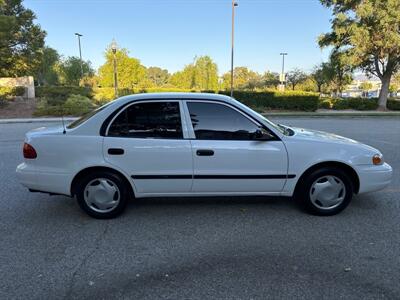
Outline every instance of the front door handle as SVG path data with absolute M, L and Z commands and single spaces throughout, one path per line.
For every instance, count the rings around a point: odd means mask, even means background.
M 214 151 L 213 150 L 205 149 L 201 149 L 196 151 L 197 156 L 212 156 L 214 155 Z
M 123 155 L 124 153 L 124 149 L 118 148 L 109 148 L 108 150 L 108 154 L 111 155 Z

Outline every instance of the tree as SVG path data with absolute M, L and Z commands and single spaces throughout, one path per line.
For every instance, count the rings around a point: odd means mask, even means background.
M 209 56 L 203 56 L 196 58 L 192 64 L 186 65 L 182 71 L 175 72 L 171 77 L 169 82 L 177 87 L 185 89 L 204 90 L 218 90 L 218 71 L 217 66 L 212 60 Z
M 233 71 L 234 75 L 233 77 L 234 89 L 252 89 L 256 88 L 254 83 L 259 81 L 261 76 L 257 73 L 251 70 L 246 67 L 235 67 Z M 231 73 L 227 71 L 222 77 L 223 82 L 223 86 L 226 90 L 230 89 L 231 81 Z
M 294 70 L 290 71 L 287 75 L 287 82 L 292 86 L 292 90 L 294 90 L 296 85 L 301 83 L 305 81 L 307 78 L 307 74 L 302 71 L 299 69 L 295 68 Z
M 378 101 L 380 110 L 386 110 L 389 87 L 392 76 L 400 67 L 400 0 L 320 0 L 323 5 L 333 9 L 332 32 L 322 35 L 319 39 L 320 47 L 333 46 L 336 51 L 342 52 L 346 58 L 346 62 L 355 68 L 359 68 L 376 76 L 381 80 L 382 86 Z
M 365 97 L 369 96 L 368 95 L 368 91 L 371 90 L 373 86 L 372 83 L 368 82 L 364 81 L 366 82 L 362 82 L 359 87 L 362 91 L 362 95 Z
M 59 73 L 57 69 L 60 59 L 58 52 L 54 49 L 49 47 L 45 47 L 42 51 L 42 58 L 36 69 L 35 73 L 35 77 L 38 85 L 56 85 L 59 81 Z
M 368 82 L 362 82 L 360 85 L 360 89 L 366 92 L 367 92 L 371 89 L 372 89 L 373 86 L 372 83 Z
M 209 56 L 200 56 L 195 60 L 194 67 L 194 71 L 195 81 L 194 88 L 198 90 L 206 90 L 204 91 L 213 90 L 218 90 L 218 70 L 217 66 Z
M 319 65 L 315 66 L 311 74 L 311 77 L 317 86 L 317 90 L 319 94 L 320 92 L 321 94 L 323 85 L 325 85 L 329 84 L 330 80 L 330 68 L 329 63 L 322 63 Z
M 0 76 L 22 76 L 27 75 L 34 70 L 41 60 L 41 52 L 44 45 L 44 40 L 46 33 L 41 29 L 39 25 L 32 23 L 36 18 L 35 14 L 30 10 L 25 8 L 22 4 L 22 0 L 0 0 Z
M 193 63 L 192 64 L 186 65 L 182 71 L 178 71 L 172 74 L 172 75 L 169 81 L 171 84 L 179 88 L 186 89 L 194 89 L 196 84 L 195 81 L 195 72 Z
M 396 92 L 400 90 L 400 71 L 394 75 L 392 81 L 392 86 L 393 92 Z
M 141 65 L 140 60 L 129 56 L 128 50 L 124 48 L 116 50 L 116 55 L 117 71 L 118 79 L 118 88 L 135 88 L 142 87 L 142 83 L 146 80 L 146 71 L 145 67 Z M 113 58 L 113 54 L 110 46 L 106 49 L 105 54 L 106 61 L 99 69 L 99 82 L 101 86 L 106 87 L 114 87 L 114 75 Z
M 91 65 L 90 61 L 82 61 L 82 69 L 81 68 L 81 61 L 79 57 L 71 56 L 61 62 L 60 68 L 62 75 L 62 80 L 64 84 L 70 85 L 74 85 L 78 86 L 82 78 L 86 75 L 90 76 L 94 75 L 94 71 Z M 84 76 L 82 76 L 82 70 L 83 68 L 83 72 Z
M 166 69 L 162 69 L 158 67 L 150 67 L 148 68 L 147 69 L 147 78 L 156 86 L 162 86 L 166 84 L 168 82 L 170 75 Z
M 347 85 L 351 83 L 352 79 L 352 68 L 348 64 L 344 62 L 343 55 L 341 52 L 333 51 L 330 56 L 328 64 L 326 66 L 326 74 L 332 90 L 336 96 L 340 96 L 343 90 Z
M 278 86 L 280 82 L 279 79 L 279 75 L 280 74 L 268 71 L 262 75 L 263 84 L 265 87 L 272 88 L 276 88 L 277 84 Z

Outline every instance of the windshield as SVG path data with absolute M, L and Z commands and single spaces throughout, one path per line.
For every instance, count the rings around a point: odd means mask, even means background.
M 101 111 L 113 102 L 110 102 L 100 107 L 95 109 L 92 111 L 85 114 L 78 119 L 74 121 L 67 126 L 67 129 L 72 129 L 78 126 L 84 122 L 89 119 L 93 116 Z

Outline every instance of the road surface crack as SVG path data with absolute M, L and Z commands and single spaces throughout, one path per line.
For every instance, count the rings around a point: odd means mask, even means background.
M 72 274 L 68 289 L 67 290 L 64 299 L 71 299 L 75 283 L 76 277 L 82 268 L 86 263 L 97 251 L 100 247 L 101 243 L 104 239 L 107 233 L 109 227 L 107 223 L 103 231 L 102 232 L 95 241 L 94 244 L 94 248 L 85 255 L 83 257 L 75 268 L 75 269 Z

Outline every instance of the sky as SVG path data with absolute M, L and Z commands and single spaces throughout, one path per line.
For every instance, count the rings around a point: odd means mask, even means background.
M 37 17 L 37 21 L 47 33 L 46 43 L 65 56 L 78 56 L 79 52 L 76 31 L 84 35 L 81 39 L 83 60 L 91 60 L 93 66 L 97 68 L 104 63 L 104 51 L 114 37 L 119 47 L 127 48 L 130 55 L 139 59 L 145 67 L 156 66 L 175 72 L 193 61 L 195 56 L 208 55 L 217 63 L 220 75 L 230 70 L 231 37 L 231 0 L 24 0 L 24 5 L 34 11 Z M 320 4 L 319 0 L 237 0 L 238 6 L 235 10 L 235 66 L 245 66 L 259 72 L 271 71 L 280 72 L 282 63 L 280 52 L 288 52 L 285 61 L 285 72 L 295 68 L 311 71 L 314 66 L 326 60 L 330 50 L 321 50 L 316 42 L 319 35 L 330 30 L 331 11 Z

